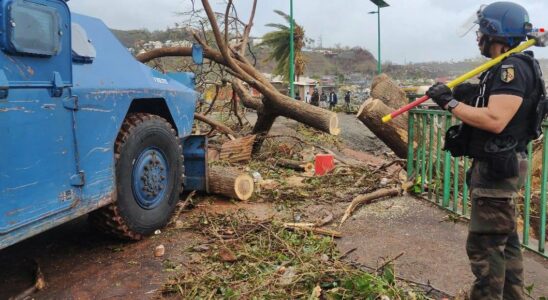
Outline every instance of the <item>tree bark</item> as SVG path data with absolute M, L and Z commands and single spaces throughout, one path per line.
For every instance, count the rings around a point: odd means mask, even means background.
M 250 135 L 227 142 L 222 145 L 220 155 L 220 159 L 230 162 L 243 162 L 251 160 L 252 150 L 256 137 L 255 135 Z
M 232 168 L 216 166 L 210 166 L 208 176 L 209 187 L 208 192 L 212 194 L 217 194 L 245 201 L 249 199 L 252 195 L 254 190 L 254 185 L 253 178 L 249 175 L 240 173 L 238 170 Z
M 375 99 L 380 99 L 384 104 L 393 109 L 396 109 L 408 103 L 407 97 L 405 93 L 390 77 L 383 73 L 375 77 L 373 80 L 371 88 L 371 97 Z
M 258 115 L 257 120 L 254 126 L 252 133 L 256 135 L 256 139 L 253 148 L 253 153 L 254 155 L 260 152 L 261 147 L 273 124 L 277 117 L 277 115 L 271 114 L 265 114 L 258 111 L 257 113 Z
M 384 124 L 381 119 L 384 115 L 388 114 L 393 111 L 393 110 L 378 99 L 369 99 L 362 104 L 357 114 L 358 119 L 364 124 L 400 158 L 406 158 L 408 149 L 408 118 L 405 114 Z

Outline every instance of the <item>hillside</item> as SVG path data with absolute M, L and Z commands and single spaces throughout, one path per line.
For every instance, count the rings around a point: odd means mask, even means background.
M 165 42 L 169 40 L 188 40 L 192 39 L 192 35 L 187 31 L 183 29 L 177 28 L 169 28 L 165 30 L 151 31 L 143 29 L 133 30 L 124 30 L 110 29 L 113 33 L 122 43 L 125 47 L 130 48 L 138 48 L 146 42 L 155 41 Z
M 376 74 L 376 59 L 372 53 L 365 49 L 354 47 L 356 48 L 333 49 L 311 49 L 303 52 L 307 63 L 304 76 L 319 78 L 326 75 L 361 74 L 367 77 Z M 433 62 L 415 63 L 402 65 L 390 63 L 383 63 L 383 71 L 395 79 L 404 82 L 414 82 L 446 77 L 452 78 L 464 73 L 480 65 L 486 59 L 479 57 L 457 62 Z M 159 31 L 137 30 L 120 30 L 112 29 L 112 31 L 125 46 L 139 51 L 144 43 L 154 41 L 165 43 L 167 41 L 192 40 L 191 33 L 179 28 L 169 28 L 165 30 Z M 253 55 L 249 57 L 250 61 L 255 61 L 258 69 L 266 73 L 271 73 L 276 63 L 271 60 L 267 60 L 269 49 L 260 47 L 251 47 Z M 177 69 L 178 59 L 163 59 L 165 70 Z M 548 74 L 548 59 L 541 59 L 541 64 L 545 74 Z

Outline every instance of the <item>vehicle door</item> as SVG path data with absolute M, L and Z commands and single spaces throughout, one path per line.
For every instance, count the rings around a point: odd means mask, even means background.
M 70 87 L 72 83 L 72 74 L 70 38 L 70 12 L 64 0 L 2 0 L 0 68 L 0 175 L 0 245 L 3 235 L 45 218 L 57 216 L 76 206 L 78 202 L 79 187 L 84 183 L 77 167 L 74 133 L 74 111 L 77 99 L 70 97 Z M 27 230 L 34 230 L 34 225 L 30 225 Z

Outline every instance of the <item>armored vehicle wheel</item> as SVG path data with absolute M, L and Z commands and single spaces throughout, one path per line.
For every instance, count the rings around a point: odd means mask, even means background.
M 165 119 L 155 115 L 140 113 L 129 115 L 123 123 L 115 145 L 117 196 L 113 203 L 90 214 L 91 223 L 104 231 L 126 239 L 138 240 L 145 236 L 166 225 L 177 204 L 182 185 L 183 167 L 182 148 L 177 138 L 175 130 Z

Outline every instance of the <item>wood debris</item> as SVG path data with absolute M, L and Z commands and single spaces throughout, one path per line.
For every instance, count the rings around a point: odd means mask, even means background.
M 235 139 L 227 142 L 222 145 L 219 157 L 220 160 L 227 161 L 232 163 L 239 162 L 246 162 L 250 160 L 252 155 L 253 145 L 255 141 L 256 137 L 255 135 L 251 135 Z
M 316 225 L 313 223 L 284 223 L 283 226 L 288 229 L 298 230 L 310 232 L 317 234 L 335 237 L 336 238 L 340 238 L 342 237 L 342 233 L 338 231 L 333 230 L 314 227 Z
M 400 194 L 401 190 L 400 188 L 387 188 L 383 189 L 380 189 L 372 193 L 364 195 L 360 195 L 354 198 L 351 203 L 347 208 L 343 216 L 339 225 L 340 226 L 346 221 L 359 206 L 364 204 L 368 204 L 377 199 L 385 197 L 391 197 L 396 196 Z

